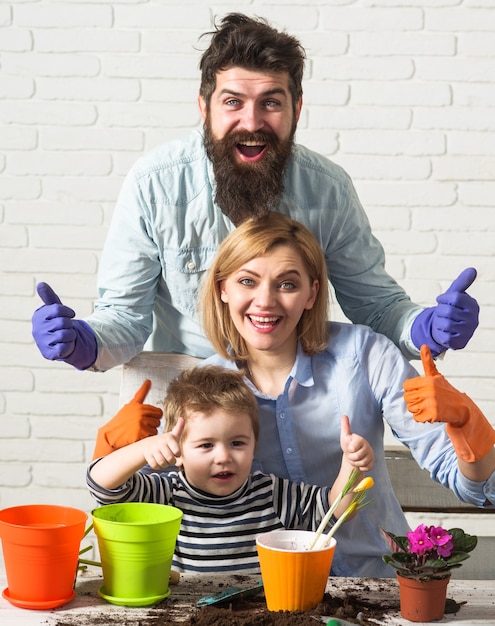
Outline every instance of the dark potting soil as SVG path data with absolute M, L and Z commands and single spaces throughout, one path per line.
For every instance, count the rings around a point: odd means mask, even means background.
M 204 608 L 191 608 L 188 594 L 180 594 L 180 581 L 175 593 L 158 605 L 147 608 L 133 608 L 107 605 L 104 609 L 93 601 L 102 579 L 89 577 L 86 581 L 83 576 L 78 584 L 79 608 L 75 611 L 65 612 L 65 607 L 54 610 L 52 614 L 57 621 L 50 620 L 49 626 L 176 626 L 180 623 L 184 626 L 317 626 L 318 622 L 313 617 L 329 616 L 344 619 L 351 623 L 363 626 L 373 626 L 387 624 L 387 618 L 391 613 L 398 614 L 399 610 L 398 587 L 393 579 L 364 579 L 345 582 L 331 579 L 323 600 L 314 610 L 303 612 L 271 612 L 267 610 L 264 594 L 240 598 Z M 197 591 L 202 587 L 207 594 L 220 591 L 223 585 L 213 587 L 207 576 Z M 457 613 L 463 604 L 447 598 L 446 613 Z M 246 586 L 247 582 L 240 575 L 237 584 Z
M 328 594 L 324 596 L 323 601 L 314 610 L 303 612 L 289 612 L 285 611 L 271 612 L 267 610 L 264 598 L 247 598 L 234 606 L 227 606 L 223 608 L 217 608 L 213 607 L 202 609 L 186 623 L 192 626 L 315 626 L 319 623 L 313 617 L 328 616 L 345 619 L 349 622 L 362 625 L 383 623 L 385 612 L 399 609 L 398 600 L 393 598 L 376 601 L 368 601 L 351 593 L 342 598 L 333 597 Z
M 398 595 L 390 593 L 390 586 L 385 583 L 379 601 L 376 587 L 373 594 L 374 599 L 367 600 L 367 585 L 361 585 L 357 593 L 354 585 L 353 590 L 341 589 L 342 598 L 326 593 L 322 602 L 314 610 L 303 612 L 271 612 L 267 610 L 264 594 L 238 599 L 230 603 L 196 609 L 190 617 L 177 618 L 177 609 L 167 608 L 171 598 L 154 607 L 150 607 L 145 613 L 141 609 L 135 618 L 130 619 L 130 609 L 126 609 L 125 615 L 120 614 L 118 610 L 111 614 L 107 612 L 92 612 L 87 622 L 82 615 L 60 616 L 54 626 L 79 626 L 89 624 L 93 626 L 121 626 L 125 625 L 146 626 L 173 626 L 180 624 L 187 626 L 315 626 L 319 623 L 311 616 L 327 616 L 344 618 L 348 621 L 363 626 L 384 624 L 387 612 L 399 610 Z

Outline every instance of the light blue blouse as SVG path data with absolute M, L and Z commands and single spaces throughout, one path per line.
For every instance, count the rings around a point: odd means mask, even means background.
M 403 400 L 403 383 L 406 378 L 416 377 L 418 373 L 387 338 L 363 326 L 349 324 L 331 323 L 328 346 L 325 352 L 309 357 L 299 348 L 295 364 L 282 394 L 277 399 L 263 395 L 248 381 L 256 395 L 260 409 L 261 427 L 255 462 L 255 469 L 311 484 L 332 485 L 339 471 L 342 454 L 340 446 L 340 419 L 343 414 L 349 415 L 352 430 L 367 439 L 375 453 L 375 465 L 371 473 L 376 485 L 368 492 L 372 502 L 359 511 L 355 518 L 343 524 L 336 534 L 337 548 L 332 568 L 333 574 L 341 576 L 393 576 L 395 571 L 382 562 L 381 556 L 389 550 L 380 533 L 380 527 L 402 536 L 409 528 L 392 488 L 384 456 L 384 429 L 387 422 L 395 437 L 410 449 L 419 466 L 428 470 L 432 478 L 452 490 L 462 500 L 482 507 L 488 501 L 495 505 L 495 471 L 485 483 L 475 483 L 466 479 L 458 469 L 457 458 L 443 424 L 421 424 L 414 421 Z M 236 369 L 234 362 L 215 356 L 205 361 Z

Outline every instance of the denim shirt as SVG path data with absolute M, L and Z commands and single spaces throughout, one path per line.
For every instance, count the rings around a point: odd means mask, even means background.
M 195 130 L 184 138 L 166 143 L 138 160 L 127 176 L 120 192 L 102 254 L 98 280 L 98 299 L 93 313 L 86 320 L 96 334 L 98 345 L 98 357 L 93 369 L 102 371 L 129 360 L 144 349 L 155 351 L 183 353 L 205 358 L 213 352 L 198 323 L 197 305 L 200 283 L 221 242 L 235 227 L 214 202 L 215 184 L 212 165 L 205 153 L 202 134 Z M 409 358 L 419 354 L 409 338 L 410 324 L 421 308 L 411 302 L 404 290 L 384 271 L 384 249 L 372 234 L 368 220 L 348 175 L 336 164 L 298 144 L 288 165 L 284 183 L 284 192 L 277 210 L 306 225 L 315 235 L 325 254 L 329 277 L 342 310 L 352 322 L 368 325 L 391 338 Z
M 332 567 L 333 574 L 340 576 L 394 577 L 395 573 L 380 557 L 390 550 L 379 532 L 381 527 L 401 536 L 410 529 L 393 491 L 386 464 L 384 449 L 384 427 L 386 421 L 396 439 L 409 448 L 420 467 L 429 471 L 432 479 L 451 489 L 459 499 L 483 507 L 488 499 L 495 506 L 495 471 L 486 482 L 476 483 L 465 478 L 459 470 L 456 455 L 443 423 L 423 424 L 415 422 L 406 407 L 403 397 L 403 381 L 419 374 L 387 338 L 361 325 L 331 323 L 329 344 L 325 352 L 309 358 L 299 346 L 296 360 L 282 393 L 276 399 L 262 394 L 246 379 L 256 395 L 260 411 L 260 434 L 255 456 L 254 469 L 314 485 L 332 485 L 340 469 L 342 454 L 340 443 L 340 418 L 348 414 L 352 431 L 366 438 L 374 451 L 375 463 L 371 473 L 375 484 L 368 494 L 371 501 L 351 520 L 343 524 L 336 533 L 337 548 Z M 236 369 L 235 363 L 215 355 L 205 361 Z

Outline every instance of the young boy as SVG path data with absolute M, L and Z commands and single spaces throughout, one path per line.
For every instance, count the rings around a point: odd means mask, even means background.
M 254 395 L 243 380 L 243 373 L 211 365 L 185 370 L 169 385 L 165 402 L 166 432 L 140 440 L 91 463 L 88 470 L 87 485 L 99 504 L 139 501 L 170 504 L 183 510 L 181 531 L 177 541 L 173 568 L 179 571 L 209 572 L 236 571 L 247 573 L 260 573 L 255 541 L 257 534 L 280 528 L 316 529 L 347 480 L 352 469 L 356 467 L 365 472 L 372 468 L 374 461 L 373 451 L 365 439 L 351 432 L 348 417 L 342 417 L 341 447 L 344 453 L 339 474 L 332 488 L 311 486 L 251 470 L 259 429 L 258 406 Z M 146 474 L 138 471 L 147 464 L 156 470 L 175 464 L 179 471 Z M 334 515 L 338 519 L 350 502 L 350 494 L 338 506 Z

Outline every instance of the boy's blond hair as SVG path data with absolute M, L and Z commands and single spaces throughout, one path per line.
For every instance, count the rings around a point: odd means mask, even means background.
M 164 414 L 166 422 L 165 431 L 172 431 L 179 417 L 185 418 L 187 430 L 187 418 L 192 413 L 210 414 L 216 409 L 221 409 L 227 413 L 235 415 L 243 413 L 247 414 L 251 420 L 256 442 L 259 434 L 259 417 L 257 401 L 253 393 L 244 381 L 242 372 L 228 369 L 213 365 L 205 365 L 183 370 L 168 386 L 164 404 Z

